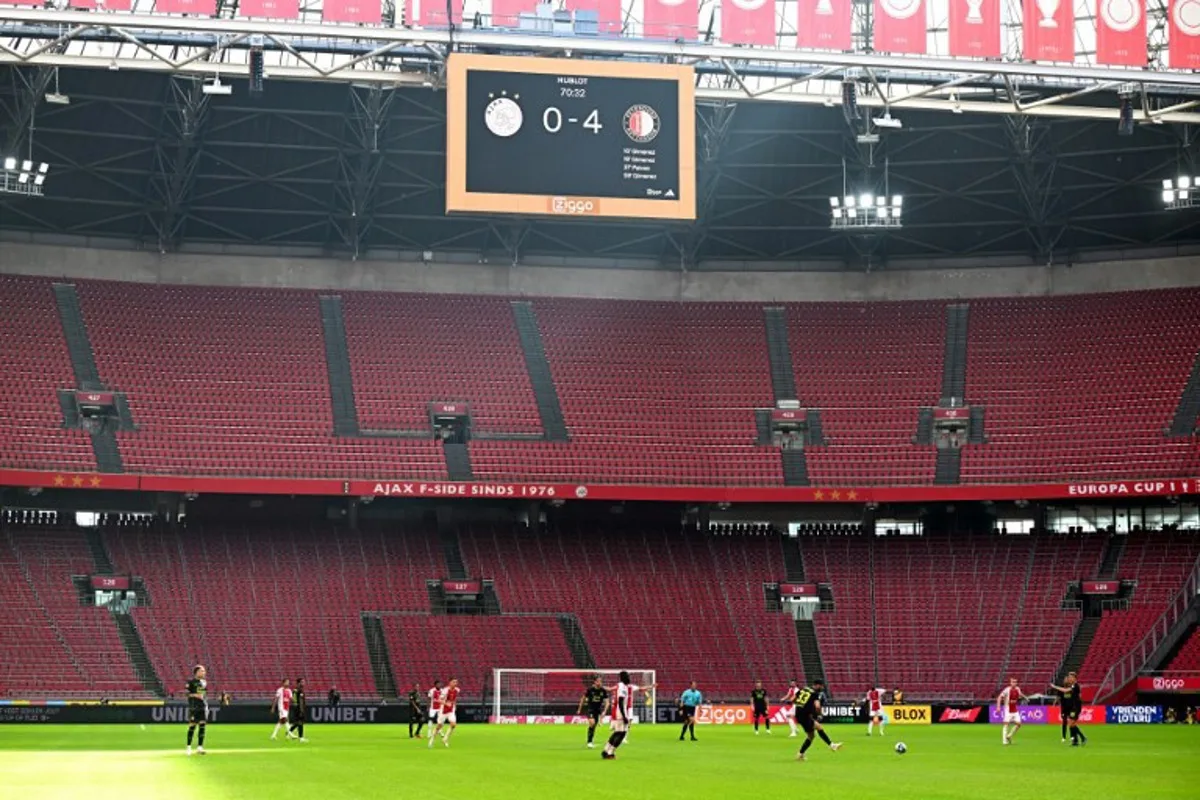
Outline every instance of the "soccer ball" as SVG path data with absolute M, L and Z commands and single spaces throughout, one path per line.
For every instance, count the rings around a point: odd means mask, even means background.
M 903 754 L 907 752 L 907 746 L 902 742 L 898 742 L 895 746 L 895 752 L 898 754 Z

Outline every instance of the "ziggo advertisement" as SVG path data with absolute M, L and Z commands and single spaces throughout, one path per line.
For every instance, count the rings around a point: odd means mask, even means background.
M 753 725 L 753 709 L 751 705 L 709 704 L 699 706 L 696 711 L 696 723 L 703 725 Z M 856 720 L 859 712 L 858 706 L 832 703 L 824 708 L 823 720 L 827 722 L 848 722 Z M 793 708 L 789 705 L 773 704 L 768 706 L 768 718 L 772 724 L 786 725 L 787 720 Z

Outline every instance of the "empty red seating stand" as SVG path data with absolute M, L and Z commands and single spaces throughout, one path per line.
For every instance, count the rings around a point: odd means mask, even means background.
M 63 336 L 51 283 L 46 280 L 0 275 L 0 406 L 0 468 L 94 471 L 95 459 L 88 436 L 81 431 L 65 430 L 56 391 L 75 388 L 75 380 Z
M 1200 344 L 1200 292 L 1190 289 L 1095 295 L 971 301 L 966 398 L 971 404 L 986 407 L 987 445 L 968 445 L 962 460 L 962 483 L 980 483 L 1019 480 L 1043 482 L 1139 477 L 1194 477 L 1200 474 L 1200 449 L 1194 439 L 1165 437 Z
M 766 612 L 762 581 L 784 574 L 778 535 L 717 537 L 679 531 L 640 528 L 629 530 L 600 526 L 568 529 L 535 535 L 519 530 L 474 528 L 460 537 L 469 571 L 496 580 L 497 592 L 505 612 L 572 612 L 578 617 L 598 668 L 657 669 L 663 697 L 682 690 L 693 678 L 709 697 L 744 701 L 755 679 L 761 678 L 771 687 L 784 687 L 789 678 L 803 679 L 796 636 L 790 617 Z
M 361 428 L 366 429 L 430 429 L 429 404 L 435 401 L 469 401 L 474 429 L 480 433 L 541 434 L 540 421 L 508 299 L 492 297 L 348 293 L 343 295 L 345 324 Z
M 964 700 L 993 696 L 1006 672 L 1027 680 L 1052 680 L 1071 641 L 1080 613 L 1060 608 L 1069 581 L 1098 567 L 1104 536 L 1019 536 L 930 534 L 922 537 L 814 536 L 801 538 L 807 579 L 832 584 L 836 611 L 818 614 L 815 620 L 825 668 L 832 690 L 841 697 L 875 684 L 902 688 L 912 697 Z
M 126 392 L 137 430 L 118 434 L 126 472 L 207 475 L 294 477 L 392 476 L 445 479 L 444 458 L 433 439 L 335 439 L 317 293 L 287 290 L 227 289 L 90 282 L 79 282 L 78 289 L 101 376 L 115 390 Z
M 1179 649 L 1167 667 L 1167 671 L 1171 673 L 1195 673 L 1200 672 L 1200 628 L 1193 628 L 1188 637 Z
M 807 454 L 809 474 L 814 485 L 854 485 L 920 484 L 932 482 L 936 453 L 933 447 L 914 446 L 919 407 L 936 405 L 940 396 L 946 310 L 941 302 L 793 304 L 787 307 L 790 345 L 795 369 L 797 391 L 803 406 L 821 409 L 823 430 L 829 446 L 810 449 Z
M 1181 588 L 1200 555 L 1200 536 L 1193 532 L 1167 533 L 1130 533 L 1118 568 L 1119 578 L 1136 579 L 1137 585 L 1128 610 L 1105 611 L 1080 673 L 1080 681 L 1093 686 L 1102 681 L 1113 664 L 1140 642 L 1167 607 L 1168 603 Z
M 6 644 L 0 663 L 0 695 L 31 699 L 80 696 L 117 698 L 144 695 L 107 610 L 81 605 L 71 577 L 93 573 L 91 558 L 82 532 L 48 526 L 10 528 L 0 538 L 0 637 Z
M 554 616 L 433 616 L 426 614 L 382 615 L 382 621 L 398 689 L 402 696 L 416 684 L 425 695 L 435 679 L 445 684 L 451 678 L 458 678 L 464 702 L 492 702 L 492 670 L 497 668 L 574 669 L 574 663 L 562 631 Z M 580 678 L 551 681 L 546 698 L 570 703 L 579 700 L 584 683 Z

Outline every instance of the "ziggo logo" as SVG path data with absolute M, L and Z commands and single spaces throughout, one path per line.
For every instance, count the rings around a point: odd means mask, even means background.
M 749 710 L 745 707 L 701 706 L 697 711 L 696 723 L 705 724 L 722 724 L 727 725 L 747 723 L 749 719 Z
M 584 198 L 580 199 L 561 197 L 553 197 L 551 203 L 551 212 L 556 214 L 575 215 L 590 215 L 599 213 L 597 205 L 594 200 Z

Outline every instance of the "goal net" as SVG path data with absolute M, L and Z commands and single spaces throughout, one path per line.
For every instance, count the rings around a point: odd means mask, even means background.
M 620 670 L 514 669 L 503 668 L 493 670 L 491 723 L 567 723 L 575 721 L 581 698 L 596 676 L 600 676 L 606 687 L 614 687 L 619 681 Z M 655 691 L 651 689 L 647 692 L 637 691 L 634 701 L 637 722 L 654 724 L 655 720 Z M 633 685 L 647 688 L 656 684 L 656 671 L 629 669 Z

